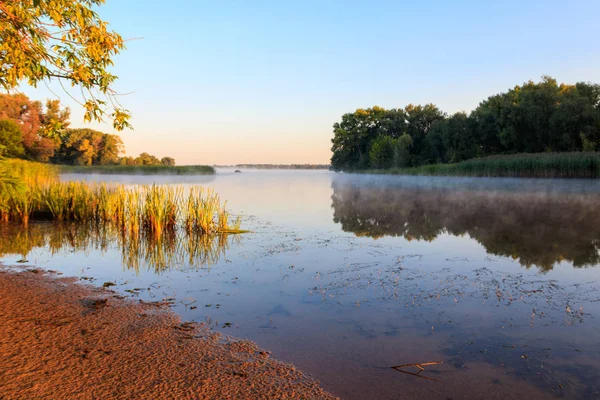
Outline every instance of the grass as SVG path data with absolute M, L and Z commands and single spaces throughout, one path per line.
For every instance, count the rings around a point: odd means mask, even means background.
M 570 152 L 568 153 L 535 153 L 495 156 L 473 159 L 454 164 L 440 164 L 428 165 L 410 168 L 395 168 L 384 170 L 374 170 L 360 171 L 363 173 L 405 175 L 455 176 L 496 177 L 521 177 L 544 178 L 589 178 L 596 179 L 600 178 L 600 152 Z
M 118 165 L 96 166 L 69 166 L 61 165 L 60 169 L 62 173 L 97 174 L 112 174 L 135 175 L 212 175 L 216 173 L 213 167 L 204 165 L 182 166 L 145 165 Z
M 230 215 L 216 193 L 197 187 L 192 187 L 186 196 L 184 186 L 171 186 L 145 185 L 130 187 L 103 183 L 93 184 L 82 182 L 60 182 L 58 178 L 58 170 L 52 166 L 18 160 L 2 161 L 2 173 L 4 177 L 19 182 L 17 188 L 0 192 L 0 222 L 19 222 L 26 226 L 31 218 L 65 222 L 70 221 L 95 225 L 109 224 L 118 228 L 123 235 L 137 236 L 141 234 L 157 239 L 161 238 L 165 232 L 183 231 L 189 235 L 212 235 L 228 233 L 242 233 L 239 219 L 233 225 L 229 225 Z

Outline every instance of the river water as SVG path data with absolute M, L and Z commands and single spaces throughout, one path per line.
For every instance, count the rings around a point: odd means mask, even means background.
M 126 249 L 108 234 L 98 235 L 45 223 L 34 224 L 26 231 L 17 227 L 3 227 L 0 261 L 7 265 L 43 267 L 99 285 L 106 283 L 119 293 L 148 301 L 166 300 L 186 320 L 205 322 L 227 335 L 253 340 L 279 360 L 290 362 L 319 380 L 323 387 L 345 399 L 505 399 L 600 398 L 600 182 L 587 180 L 555 180 L 366 176 L 304 171 L 219 170 L 217 176 L 177 177 L 63 175 L 62 180 L 102 180 L 130 184 L 144 183 L 198 185 L 214 188 L 234 215 L 243 215 L 242 227 L 253 232 L 224 238 L 191 257 L 190 243 L 174 243 L 159 251 Z M 419 363 L 424 371 L 415 366 L 391 367 Z

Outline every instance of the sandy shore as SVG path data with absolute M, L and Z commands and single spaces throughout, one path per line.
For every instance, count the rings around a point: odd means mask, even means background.
M 336 398 L 320 388 L 316 381 L 304 375 L 292 366 L 272 359 L 252 342 L 227 339 L 201 325 L 184 323 L 171 311 L 163 307 L 126 300 L 110 291 L 74 283 L 73 279 L 60 278 L 42 271 L 13 273 L 0 269 L 0 399 L 183 399 L 331 399 Z

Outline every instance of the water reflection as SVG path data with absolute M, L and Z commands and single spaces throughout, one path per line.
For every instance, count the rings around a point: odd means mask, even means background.
M 88 254 L 92 251 L 104 253 L 114 249 L 120 251 L 123 267 L 139 272 L 143 267 L 160 274 L 170 269 L 197 268 L 208 267 L 216 263 L 225 253 L 232 241 L 240 237 L 233 235 L 189 235 L 182 232 L 171 231 L 157 239 L 149 236 L 124 234 L 117 228 L 111 225 L 84 224 L 36 223 L 26 228 L 21 225 L 0 225 L 0 258 L 9 255 L 20 255 L 25 261 L 29 253 L 35 249 L 47 249 L 53 256 L 63 252 L 82 252 Z
M 558 262 L 567 261 L 578 267 L 591 266 L 600 264 L 600 195 L 596 192 L 564 192 L 550 186 L 553 190 L 526 190 L 517 192 L 506 188 L 491 188 L 463 187 L 417 186 L 409 183 L 390 185 L 387 181 L 379 179 L 349 179 L 340 176 L 332 181 L 332 206 L 334 210 L 334 222 L 341 224 L 343 230 L 357 235 L 378 238 L 385 236 L 402 236 L 408 240 L 419 240 L 432 241 L 441 234 L 447 233 L 457 236 L 468 235 L 483 245 L 488 253 L 501 256 L 511 257 L 527 267 L 534 265 L 544 271 L 551 270 Z

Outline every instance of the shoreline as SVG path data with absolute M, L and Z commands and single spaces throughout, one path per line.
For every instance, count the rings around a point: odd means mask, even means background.
M 185 322 L 173 311 L 159 304 L 136 302 L 109 290 L 79 283 L 75 278 L 63 278 L 42 269 L 31 269 L 17 272 L 7 267 L 0 266 L 0 390 L 3 399 L 58 398 L 92 399 L 99 398 L 145 398 L 220 399 L 224 398 L 265 399 L 333 399 L 337 398 L 322 389 L 316 380 L 300 372 L 292 365 L 272 359 L 253 342 L 234 339 L 212 331 L 204 324 Z

